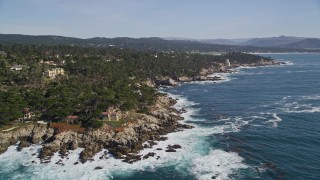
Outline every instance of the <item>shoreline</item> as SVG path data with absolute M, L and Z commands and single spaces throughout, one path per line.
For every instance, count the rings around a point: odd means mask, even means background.
M 201 70 L 206 72 L 198 76 L 190 77 L 175 77 L 175 78 L 168 76 L 157 79 L 150 80 L 145 84 L 151 84 L 155 87 L 172 87 L 180 85 L 186 83 L 208 82 L 215 82 L 224 81 L 225 79 L 218 74 L 232 74 L 237 72 L 236 69 L 243 68 L 267 67 L 269 66 L 288 65 L 292 64 L 292 62 L 288 61 L 261 61 L 261 62 L 250 64 L 238 64 L 230 66 L 224 66 L 217 69 L 211 68 L 203 69 Z
M 89 160 L 103 149 L 108 149 L 108 153 L 110 153 L 116 158 L 128 163 L 132 163 L 145 158 L 137 155 L 143 148 L 150 148 L 157 143 L 154 141 L 163 141 L 167 139 L 162 136 L 169 133 L 181 131 L 193 128 L 193 126 L 179 123 L 178 121 L 183 120 L 179 111 L 173 108 L 177 101 L 167 95 L 165 96 L 159 96 L 156 104 L 155 110 L 151 111 L 150 114 L 137 114 L 138 118 L 134 123 L 130 123 L 120 131 L 105 131 L 103 127 L 95 130 L 89 130 L 82 133 L 70 131 L 58 132 L 52 128 L 45 125 L 35 124 L 30 124 L 24 127 L 13 130 L 15 131 L 4 132 L 0 133 L 0 141 L 1 153 L 6 152 L 7 148 L 18 143 L 17 150 L 19 151 L 34 144 L 42 145 L 41 151 L 37 155 L 41 160 L 42 163 L 47 163 L 51 161 L 51 157 L 57 152 L 63 157 L 67 156 L 70 150 L 74 150 L 78 148 L 85 148 L 79 155 L 79 162 L 75 162 L 75 164 L 84 163 Z M 174 145 L 166 150 L 166 152 L 176 152 L 174 150 L 182 147 L 179 145 Z M 149 156 L 154 156 L 154 154 L 149 154 Z
M 78 162 L 84 163 L 89 160 L 103 149 L 108 149 L 108 153 L 110 153 L 116 158 L 128 163 L 133 163 L 142 159 L 155 156 L 155 154 L 148 154 L 145 158 L 137 154 L 145 148 L 149 148 L 158 143 L 167 139 L 162 135 L 193 128 L 193 125 L 178 122 L 184 118 L 180 115 L 186 111 L 182 109 L 177 109 L 173 106 L 178 102 L 167 94 L 164 96 L 159 96 L 155 108 L 157 109 L 147 114 L 140 114 L 139 119 L 137 119 L 137 123 L 131 124 L 124 128 L 122 132 L 107 132 L 102 129 L 85 131 L 84 133 L 79 133 L 70 131 L 59 133 L 53 129 L 44 125 L 30 125 L 5 133 L 0 133 L 0 151 L 1 153 L 5 152 L 8 147 L 15 144 L 20 141 L 17 149 L 20 150 L 33 144 L 39 144 L 43 147 L 38 156 L 42 161 L 42 163 L 48 163 L 55 152 L 59 152 L 62 158 L 68 155 L 68 151 L 77 149 L 78 148 L 84 148 L 84 150 L 80 153 Z M 200 82 L 216 82 L 223 81 L 223 78 L 214 76 L 214 80 L 209 77 L 213 75 L 211 70 L 204 78 L 199 81 L 181 81 L 171 86 L 187 83 Z M 258 64 L 244 65 L 245 67 L 270 66 L 285 64 L 280 62 L 273 62 L 271 63 L 262 65 Z M 166 152 L 176 152 L 176 149 L 181 148 L 181 145 L 175 144 L 167 148 Z M 244 67 L 242 66 L 237 66 L 227 70 L 224 72 L 213 72 L 216 73 L 223 73 L 227 74 L 234 73 L 235 68 Z M 10 134 L 17 131 L 19 133 Z

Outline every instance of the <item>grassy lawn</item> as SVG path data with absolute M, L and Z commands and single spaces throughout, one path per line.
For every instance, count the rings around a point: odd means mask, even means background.
M 128 122 L 128 120 L 126 119 L 121 119 L 118 121 L 106 121 L 106 125 L 107 124 L 113 127 L 114 128 L 120 127 L 124 124 Z
M 16 124 L 3 126 L 4 127 L 0 127 L 0 132 L 2 132 L 2 130 L 5 130 L 15 127 L 17 127 L 11 131 L 21 128 L 22 127 L 23 127 L 33 124 L 37 124 L 35 122 L 31 122 L 31 121 L 27 123 L 23 123 L 21 122 Z

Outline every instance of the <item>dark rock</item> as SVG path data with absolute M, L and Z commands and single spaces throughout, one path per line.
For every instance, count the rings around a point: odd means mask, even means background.
M 164 150 L 162 148 L 158 148 L 155 150 Z
M 180 121 L 185 119 L 186 118 L 180 116 L 176 118 L 178 119 L 176 120 Z
M 52 162 L 49 160 L 45 161 L 42 161 L 40 162 L 46 164 Z
M 176 152 L 176 150 L 171 148 L 170 148 L 164 151 L 168 152 Z
M 60 164 L 61 162 L 61 160 L 60 160 L 55 163 L 56 164 Z
M 160 138 L 156 140 L 160 141 L 164 141 L 168 139 L 168 137 L 162 137 L 164 136 L 160 137 Z
M 28 142 L 24 140 L 20 142 L 18 146 L 17 150 L 20 151 L 25 147 L 29 147 L 30 146 Z
M 144 156 L 143 155 L 143 159 L 148 159 L 150 157 L 154 157 L 156 153 L 152 152 L 150 152 Z
M 167 149 L 181 149 L 182 148 L 181 145 L 176 144 L 174 145 L 168 145 Z
M 172 148 L 177 149 L 181 149 L 182 148 L 181 145 L 176 144 L 172 146 Z
M 70 150 L 74 150 L 78 148 L 78 142 L 75 140 L 73 141 L 69 144 L 69 148 Z
M 43 146 L 39 154 L 39 158 L 42 159 L 49 158 L 50 160 L 50 158 L 53 154 L 59 150 L 59 147 L 51 146 Z
M 157 143 L 153 141 L 148 141 L 150 146 L 153 147 L 151 146 L 157 145 Z
M 194 128 L 194 126 L 185 124 L 177 124 L 177 126 L 175 126 L 179 129 L 190 129 Z
M 79 162 L 75 162 L 74 165 L 80 164 L 79 163 Z
M 131 164 L 135 162 L 140 161 L 142 159 L 141 156 L 141 155 L 128 154 L 124 159 L 123 162 L 126 162 Z
M 102 167 L 98 166 L 93 169 L 95 170 L 99 170 L 104 168 Z
M 101 145 L 100 145 L 96 143 L 93 143 L 89 145 L 88 148 L 84 149 L 80 154 L 80 159 L 81 163 L 85 163 L 86 161 L 90 159 L 92 161 L 95 159 L 92 159 L 93 156 L 102 149 Z
M 66 146 L 62 146 L 60 149 L 59 154 L 60 152 L 61 157 L 67 156 L 66 155 L 68 150 L 67 150 Z

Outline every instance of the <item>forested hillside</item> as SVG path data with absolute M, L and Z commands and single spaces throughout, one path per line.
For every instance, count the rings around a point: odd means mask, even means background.
M 0 44 L 12 45 L 15 44 L 40 45 L 38 44 L 47 45 L 68 45 L 72 46 L 93 47 L 110 47 L 127 48 L 142 51 L 146 50 L 157 51 L 164 51 L 201 52 L 231 52 L 235 51 L 246 52 L 313 52 L 318 50 L 305 49 L 301 48 L 270 47 L 256 47 L 252 45 L 240 46 L 231 45 L 211 44 L 204 42 L 193 41 L 187 40 L 164 40 L 164 39 L 155 37 L 151 38 L 130 38 L 126 37 L 110 38 L 98 38 L 100 37 L 85 39 L 75 38 L 71 37 L 55 36 L 32 36 L 28 35 L 6 34 L 0 34 Z
M 84 126 L 89 127 L 94 125 L 99 114 L 111 106 L 119 107 L 123 111 L 131 110 L 138 111 L 143 111 L 145 107 L 154 103 L 156 95 L 155 89 L 146 85 L 144 82 L 148 79 L 166 76 L 174 77 L 187 76 L 191 77 L 198 75 L 201 69 L 209 66 L 213 66 L 219 63 L 224 63 L 229 58 L 230 62 L 245 63 L 253 63 L 261 60 L 262 57 L 248 54 L 238 53 L 230 53 L 219 56 L 205 55 L 176 52 L 137 51 L 128 49 L 67 46 L 20 45 L 1 45 L 0 48 L 1 55 L 0 60 L 0 125 L 4 125 L 12 122 L 21 117 L 24 108 L 28 108 L 35 113 L 37 119 L 52 121 L 59 121 L 70 115 L 75 115 L 79 116 Z M 52 76 L 47 72 L 63 69 L 63 73 L 59 72 Z

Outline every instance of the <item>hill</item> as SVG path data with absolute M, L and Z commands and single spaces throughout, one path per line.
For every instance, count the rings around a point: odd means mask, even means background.
M 260 38 L 255 38 L 239 44 L 239 45 L 248 46 L 269 47 L 278 47 L 282 45 L 283 45 L 300 41 L 306 39 L 302 37 L 283 36 L 278 36 L 280 37 L 276 37 Z
M 280 47 L 289 48 L 297 48 L 314 49 L 320 49 L 320 39 L 313 38 L 309 38 L 307 39 L 306 39 L 296 42 L 288 44 L 286 44 Z
M 146 38 L 132 38 L 126 37 L 110 38 L 98 37 L 86 39 L 77 38 L 60 36 L 53 36 L 49 35 L 43 36 L 19 35 L 15 34 L 0 34 L 0 44 L 5 45 L 19 44 L 52 45 L 68 45 L 86 47 L 105 47 L 114 46 L 120 48 L 125 48 L 146 51 L 144 50 L 153 51 L 172 51 L 195 52 L 230 52 L 234 51 L 249 52 L 310 52 L 317 51 L 318 50 L 310 50 L 290 48 L 280 47 L 265 47 L 243 46 L 230 45 L 212 44 L 197 41 L 185 40 L 167 40 L 160 38 L 156 37 Z

